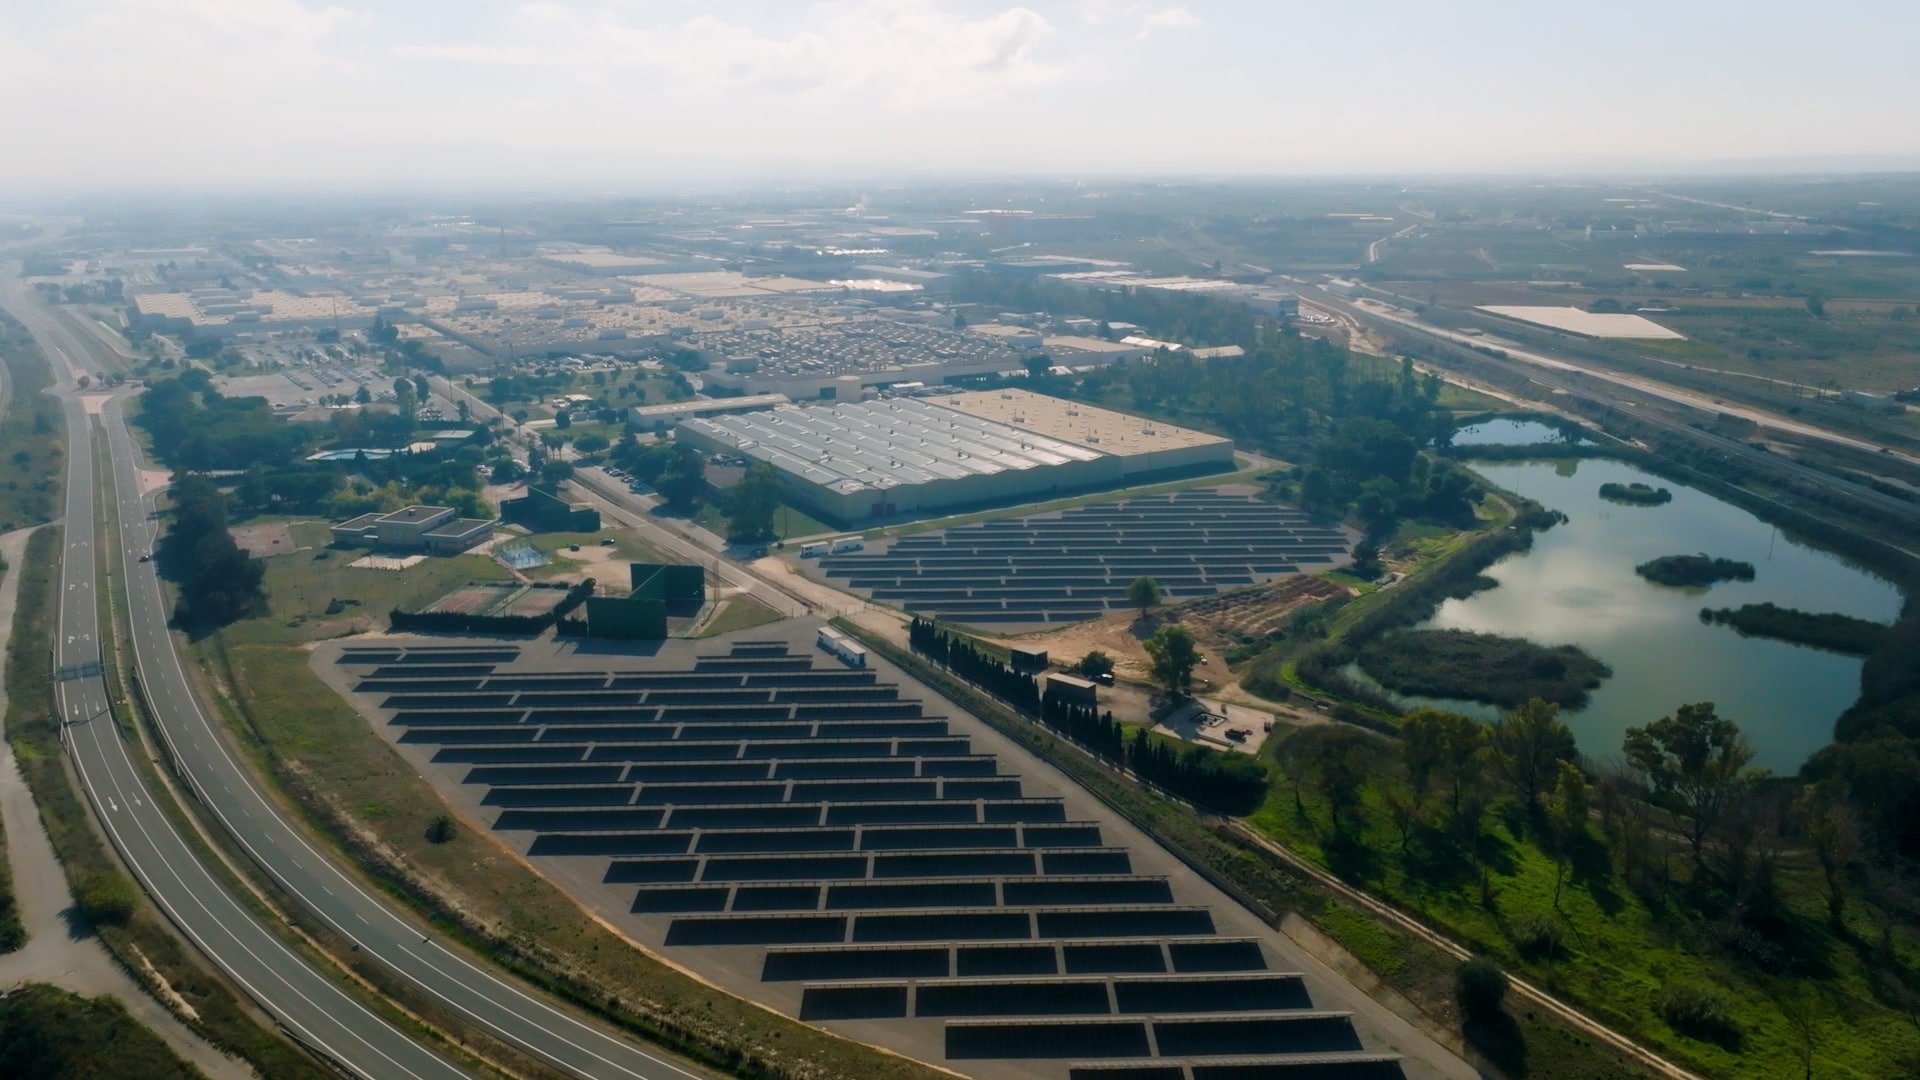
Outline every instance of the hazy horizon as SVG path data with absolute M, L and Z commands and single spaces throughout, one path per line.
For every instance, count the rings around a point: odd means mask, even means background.
M 1904 111 L 1920 97 L 1920 69 L 1901 55 L 1920 34 L 1920 6 L 1624 3 L 1597 13 L 1480 2 L 1442 9 L 1393 1 L 1364 8 L 1161 0 L 844 0 L 807 4 L 616 0 L 594 3 L 410 0 L 380 5 L 276 0 L 80 0 L 0 14 L 0 85 L 26 106 L 0 123 L 8 160 L 0 189 L 32 195 L 122 191 L 677 190 L 693 184 L 803 184 L 940 177 L 1272 177 L 1662 175 L 1920 169 L 1920 129 Z M 1820 47 L 1840 33 L 1845 51 Z

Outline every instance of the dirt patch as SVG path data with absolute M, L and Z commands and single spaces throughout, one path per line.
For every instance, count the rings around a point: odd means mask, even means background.
M 1295 611 L 1304 606 L 1349 594 L 1349 590 L 1323 578 L 1298 575 L 1255 587 L 1190 601 L 1178 609 L 1188 623 L 1203 623 L 1223 636 L 1245 635 L 1259 637 L 1284 627 Z
M 1090 652 L 1099 650 L 1114 660 L 1116 676 L 1124 679 L 1147 680 L 1151 675 L 1151 662 L 1142 643 L 1160 626 L 1161 620 L 1152 616 L 1143 619 L 1137 611 L 1127 611 L 1053 630 L 1013 637 L 981 635 L 984 639 L 1005 646 L 1046 650 L 1054 664 L 1071 665 Z
M 229 529 L 230 534 L 237 545 L 253 557 L 265 557 L 288 554 L 296 550 L 296 544 L 286 523 L 270 523 L 236 526 Z

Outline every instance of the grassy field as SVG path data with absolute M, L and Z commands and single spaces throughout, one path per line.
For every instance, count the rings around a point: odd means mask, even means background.
M 527 577 L 534 580 L 577 579 L 592 571 L 600 580 L 609 577 L 606 568 L 583 557 L 573 557 L 569 549 L 578 544 L 581 556 L 590 549 L 599 549 L 602 540 L 613 539 L 613 556 L 623 563 L 670 563 L 679 561 L 667 556 L 652 545 L 636 529 L 603 529 L 596 533 L 540 533 L 527 538 L 534 547 L 551 555 L 552 560 L 548 565 L 525 571 Z M 627 583 L 626 569 L 622 564 L 613 580 L 601 582 L 623 588 Z
M 712 637 L 781 621 L 785 617 L 751 596 L 739 595 L 724 601 L 725 606 L 697 636 L 702 637 Z
M 204 1075 L 176 1056 L 164 1041 L 135 1020 L 119 1002 L 108 996 L 85 998 L 46 984 L 30 984 L 9 994 L 0 1014 L 0 1070 L 17 1077 L 68 1078 L 97 1077 L 139 1077 L 143 1080 L 193 1080 Z
M 1787 908 L 1777 942 L 1807 964 L 1798 976 L 1772 977 L 1743 962 L 1726 947 L 1714 948 L 1715 923 L 1666 891 L 1628 877 L 1595 829 L 1574 859 L 1555 909 L 1556 862 L 1537 844 L 1526 811 L 1507 799 L 1495 800 L 1471 843 L 1448 836 L 1437 797 L 1407 842 L 1393 823 L 1384 794 L 1405 789 L 1389 768 L 1371 770 L 1361 806 L 1335 831 L 1325 802 L 1309 789 L 1297 810 L 1289 783 L 1278 778 L 1265 804 L 1249 821 L 1262 832 L 1343 879 L 1401 907 L 1683 1064 L 1715 1077 L 1800 1075 L 1796 1031 L 1781 1003 L 1782 992 L 1809 993 L 1817 1008 L 1815 1076 L 1892 1079 L 1920 1052 L 1911 1019 L 1875 998 L 1864 959 L 1877 933 L 1867 912 L 1857 912 L 1845 937 L 1827 930 L 1817 876 L 1804 859 L 1783 859 L 1780 881 Z M 1663 1021 L 1655 1003 L 1660 990 L 1677 986 L 1709 990 L 1725 1000 L 1738 1032 L 1717 1042 L 1683 1036 Z M 1556 928 L 1562 939 L 1557 955 L 1541 948 L 1542 927 Z M 1487 869 L 1484 893 L 1475 865 Z M 1911 957 L 1914 942 L 1902 941 L 1899 948 Z
M 5 413 L 0 414 L 0 533 L 51 520 L 57 511 L 65 457 L 64 415 L 59 402 L 42 392 L 51 385 L 51 371 L 41 351 L 24 328 L 10 318 L 0 314 L 0 361 L 4 362 Z
M 84 801 L 68 769 L 51 707 L 51 688 L 43 649 L 53 633 L 52 597 L 59 563 L 60 533 L 54 528 L 36 533 L 28 549 L 12 641 L 7 655 L 7 681 L 10 697 L 5 729 L 51 842 L 71 883 L 90 878 L 125 878 L 122 869 L 91 824 Z M 199 1016 L 191 1025 L 211 1043 L 245 1058 L 265 1076 L 318 1080 L 333 1075 L 257 1022 L 223 980 L 206 971 L 175 935 L 162 915 L 135 889 L 140 901 L 124 924 L 103 923 L 94 928 L 102 944 L 126 966 L 136 970 L 135 949 Z
M 855 1076 L 892 1080 L 930 1080 L 941 1073 L 908 1060 L 881 1053 L 763 1010 L 675 971 L 613 933 L 482 830 L 464 829 L 448 844 L 427 842 L 426 824 L 448 809 L 429 784 L 308 668 L 305 650 L 280 644 L 236 643 L 221 653 L 221 642 L 210 640 L 200 647 L 238 690 L 250 735 L 265 752 L 265 767 L 321 832 L 341 844 L 383 884 L 457 928 L 469 943 L 515 971 L 630 1029 L 711 1062 L 770 1077 Z
M 806 537 L 841 532 L 833 526 L 809 515 L 801 509 L 783 503 L 776 511 L 774 521 L 775 536 L 791 541 Z M 728 528 L 726 514 L 714 502 L 702 503 L 693 519 L 695 523 L 724 537 Z
M 296 519 L 289 525 L 297 551 L 267 558 L 265 588 L 271 610 L 270 616 L 244 621 L 226 632 L 244 641 L 291 643 L 338 637 L 386 627 L 386 615 L 394 606 L 415 611 L 456 586 L 470 581 L 497 582 L 510 580 L 510 574 L 497 562 L 485 555 L 434 557 L 398 572 L 351 568 L 348 564 L 365 552 L 330 548 L 326 523 Z M 331 600 L 343 600 L 343 609 L 334 615 L 325 614 Z M 263 524 L 276 519 L 258 518 L 248 524 Z

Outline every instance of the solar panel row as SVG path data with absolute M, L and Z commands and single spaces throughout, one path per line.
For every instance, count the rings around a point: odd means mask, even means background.
M 1136 872 L 1129 851 L 1107 844 L 1099 823 L 1070 820 L 1064 799 L 1026 796 L 1021 779 L 873 670 L 814 669 L 812 655 L 790 653 L 785 642 L 755 641 L 666 670 L 589 672 L 497 671 L 504 658 L 370 649 L 341 661 L 368 667 L 358 689 L 384 707 L 402 742 L 432 746 L 432 760 L 477 787 L 499 833 L 526 840 L 529 856 L 585 863 L 605 884 L 632 889 L 632 916 L 653 922 L 667 949 L 758 948 L 763 982 L 799 985 L 798 1013 L 808 1021 L 889 1020 L 942 1024 L 950 1060 L 1104 1058 L 1095 1068 L 1150 1067 L 1176 1056 L 1223 1064 L 1224 1053 L 1280 1059 L 1334 1048 L 1333 1063 L 1362 1060 L 1345 1017 L 1314 1013 L 1300 977 L 1270 971 L 1257 941 L 1217 937 L 1210 911 L 1181 903 L 1170 878 Z M 1183 1014 L 1225 1014 L 1239 1026 L 1193 1026 Z M 1035 590 L 1008 590 L 994 604 L 1022 601 Z

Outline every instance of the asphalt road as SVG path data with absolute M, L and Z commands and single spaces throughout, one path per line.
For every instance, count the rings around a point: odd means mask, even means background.
M 104 411 L 111 469 L 100 479 L 116 502 L 123 535 L 97 540 L 108 547 L 110 571 L 124 580 L 135 662 L 163 739 L 190 787 L 239 845 L 313 914 L 423 993 L 479 1029 L 563 1071 L 584 1077 L 677 1080 L 704 1075 L 662 1058 L 599 1026 L 567 1012 L 433 940 L 433 931 L 363 889 L 280 815 L 227 745 L 193 692 L 152 566 L 137 559 L 153 547 L 156 529 L 138 485 L 138 453 L 115 400 Z M 189 938 L 292 1032 L 364 1077 L 429 1077 L 464 1076 L 450 1063 L 375 1015 L 266 929 L 210 875 L 154 805 L 109 717 L 104 682 L 95 675 L 63 680 L 56 691 L 76 765 L 105 827 L 148 891 Z M 94 463 L 87 419 L 70 395 L 66 400 L 70 437 L 66 543 L 56 664 L 65 668 L 99 660 L 93 525 Z M 18 295 L 17 284 L 8 286 L 7 305 L 32 331 L 56 366 L 86 371 L 84 347 L 56 317 Z

